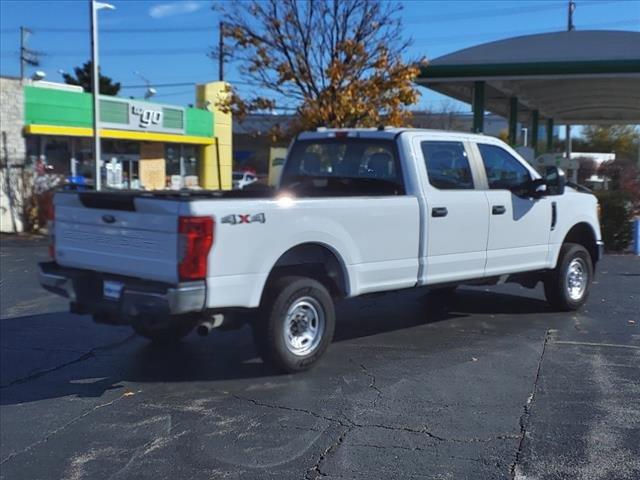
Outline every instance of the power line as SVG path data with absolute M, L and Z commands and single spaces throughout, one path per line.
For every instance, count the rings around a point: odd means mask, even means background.
M 474 33 L 463 35 L 458 34 L 454 35 L 423 37 L 415 39 L 419 43 L 413 46 L 430 46 L 455 42 L 462 40 L 468 40 L 488 38 L 496 36 L 517 35 L 523 35 L 541 33 L 547 33 L 555 31 L 557 29 L 548 29 L 544 30 L 518 30 L 498 32 Z M 106 56 L 119 56 L 123 57 L 134 56 L 156 56 L 189 55 L 200 55 L 207 56 L 209 47 L 193 49 L 194 48 L 156 49 L 124 50 L 107 50 L 101 55 Z M 640 19 L 632 19 L 613 22 L 604 22 L 580 25 L 581 29 L 630 25 L 640 25 Z M 41 56 L 54 57 L 66 57 L 86 55 L 89 52 L 81 51 L 54 51 L 45 52 L 38 52 Z M 1 57 L 7 57 L 15 55 L 16 51 L 7 50 L 0 53 Z
M 206 57 L 207 53 L 207 49 L 196 49 L 178 48 L 176 49 L 167 49 L 163 50 L 153 49 L 129 50 L 108 50 L 102 53 L 101 56 L 147 56 L 170 55 L 185 55 L 200 54 Z M 39 52 L 42 56 L 53 57 L 65 57 L 87 55 L 89 52 L 77 50 L 78 51 L 57 51 L 44 52 Z M 1 55 L 7 56 L 13 53 L 12 51 L 3 51 Z
M 559 10 L 565 8 L 565 2 L 560 3 L 547 3 L 543 5 L 537 5 L 525 7 L 517 6 L 492 9 L 482 9 L 466 11 L 463 13 L 452 13 L 418 16 L 413 16 L 403 23 L 411 24 L 414 23 L 422 23 L 432 21 L 442 22 L 466 20 L 471 19 L 527 14 L 551 10 Z M 581 2 L 580 7 L 614 3 L 617 3 L 628 0 L 596 0 L 589 2 Z
M 140 33 L 151 34 L 174 33 L 197 32 L 210 32 L 215 30 L 216 26 L 193 26 L 189 27 L 142 28 L 100 28 L 100 34 L 125 34 Z M 32 30 L 44 33 L 63 34 L 84 34 L 89 32 L 89 30 L 85 28 L 73 28 L 51 27 L 33 27 Z
M 448 43 L 452 41 L 480 39 L 489 37 L 506 35 L 517 36 L 540 33 L 549 33 L 560 30 L 554 28 L 532 30 L 517 30 L 498 32 L 474 33 L 463 35 L 449 35 L 425 37 L 413 39 L 419 42 L 428 42 L 433 45 Z M 640 19 L 635 19 L 631 20 L 623 20 L 615 22 L 603 22 L 580 25 L 581 30 L 602 27 L 608 27 L 630 25 L 638 25 L 640 28 Z
M 565 9 L 565 3 L 546 3 L 548 4 L 525 7 L 514 6 L 491 9 L 472 10 L 462 13 L 451 13 L 431 15 L 414 16 L 403 22 L 407 24 L 423 23 L 432 21 L 443 22 L 500 16 L 520 15 L 551 10 Z M 214 32 L 218 26 L 213 22 L 211 25 L 199 25 L 175 27 L 123 28 L 111 28 L 107 27 L 99 29 L 101 34 L 122 34 L 143 33 L 152 34 L 198 32 Z M 45 33 L 76 34 L 89 33 L 88 28 L 43 27 L 30 27 L 30 30 Z M 581 2 L 580 7 L 585 7 L 622 2 L 627 0 L 595 0 L 587 2 Z M 0 30 L 0 34 L 18 34 L 19 30 L 7 28 Z
M 204 82 L 189 82 L 167 83 L 155 83 L 151 82 L 153 87 L 161 88 L 167 88 L 189 86 L 194 86 L 198 84 Z M 236 85 L 255 86 L 260 86 L 261 84 L 254 82 L 237 81 L 233 80 L 227 80 L 232 84 Z M 138 89 L 147 88 L 147 85 L 124 85 L 120 87 L 123 89 Z

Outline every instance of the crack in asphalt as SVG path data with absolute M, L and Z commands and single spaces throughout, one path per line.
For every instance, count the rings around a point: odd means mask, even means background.
M 548 329 L 545 333 L 542 349 L 538 362 L 534 383 L 530 394 L 526 402 L 523 407 L 523 412 L 519 419 L 520 431 L 520 440 L 515 455 L 514 461 L 510 468 L 510 473 L 512 480 L 516 479 L 517 475 L 518 463 L 520 462 L 525 438 L 527 432 L 528 422 L 530 417 L 532 404 L 535 398 L 543 360 L 547 345 L 549 342 L 552 330 Z
M 93 407 L 79 416 L 75 417 L 61 426 L 48 433 L 42 438 L 19 451 L 11 453 L 5 458 L 0 461 L 0 466 L 3 465 L 14 458 L 25 453 L 42 444 L 47 442 L 50 438 L 91 414 L 98 410 L 112 405 L 129 395 L 127 391 L 120 396 L 110 401 Z
M 74 364 L 80 363 L 95 356 L 98 352 L 111 350 L 120 347 L 135 337 L 136 333 L 133 333 L 121 341 L 96 347 L 86 352 L 74 359 L 59 365 L 47 369 L 36 371 L 36 372 L 21 378 L 12 381 L 4 385 L 0 385 L 0 390 L 31 381 Z
M 345 427 L 349 427 L 356 426 L 356 424 L 350 420 L 345 418 L 348 423 L 346 423 L 339 419 L 319 414 L 311 410 L 294 407 L 289 407 L 261 402 L 252 398 L 239 395 L 234 393 L 230 395 L 235 399 L 252 403 L 257 406 L 262 406 L 260 407 L 303 413 L 321 419 L 338 424 Z
M 314 466 L 306 471 L 304 479 L 307 480 L 311 480 L 310 474 L 316 474 L 314 478 L 321 477 L 325 477 L 330 475 L 321 470 L 321 466 L 325 459 L 342 444 L 347 435 L 356 427 L 355 425 L 350 427 L 345 430 L 337 437 L 335 441 L 330 444 L 320 455 L 317 461 Z
M 407 426 L 399 426 L 380 424 L 371 424 L 359 423 L 345 416 L 344 421 L 341 419 L 321 414 L 312 410 L 267 403 L 248 397 L 236 394 L 229 394 L 235 399 L 251 403 L 257 406 L 265 408 L 295 412 L 304 414 L 333 423 L 345 428 L 340 434 L 319 456 L 317 461 L 314 466 L 307 470 L 305 474 L 305 480 L 310 480 L 315 473 L 315 478 L 328 476 L 330 475 L 322 471 L 321 466 L 326 459 L 340 447 L 349 433 L 356 429 L 365 428 L 376 428 L 394 431 L 400 431 L 424 435 L 438 442 L 465 443 L 485 443 L 500 440 L 515 440 L 519 439 L 522 442 L 521 434 L 508 434 L 498 435 L 487 438 L 449 438 L 439 436 L 433 433 L 425 426 L 419 428 Z
M 369 371 L 363 363 L 358 365 L 365 375 L 370 379 L 369 388 L 374 390 L 376 393 L 376 397 L 372 403 L 374 407 L 382 396 L 382 392 L 376 384 L 376 376 L 369 372 Z

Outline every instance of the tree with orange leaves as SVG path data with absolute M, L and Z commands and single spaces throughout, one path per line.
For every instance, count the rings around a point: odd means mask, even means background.
M 322 1 L 270 0 L 262 1 L 224 3 L 220 8 L 223 20 L 225 38 L 231 41 L 227 48 L 240 65 L 240 71 L 248 82 L 258 86 L 260 94 L 247 98 L 240 96 L 233 87 L 222 106 L 240 117 L 255 111 L 292 107 L 296 113 L 294 121 L 285 128 L 280 127 L 273 134 L 280 137 L 319 127 L 373 127 L 382 124 L 397 126 L 405 125 L 411 115 L 407 107 L 417 102 L 419 95 L 412 80 L 419 74 L 417 65 L 403 61 L 402 54 L 410 42 L 403 40 L 399 16 L 402 6 L 396 3 L 367 0 L 326 0 Z

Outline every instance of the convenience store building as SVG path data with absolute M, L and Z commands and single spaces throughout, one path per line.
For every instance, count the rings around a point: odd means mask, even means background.
M 215 107 L 227 89 L 221 81 L 196 86 L 194 108 L 105 95 L 100 96 L 101 173 L 103 189 L 230 189 L 232 164 L 232 116 Z M 55 178 L 59 182 L 72 182 L 92 186 L 94 179 L 92 96 L 76 86 L 46 82 L 32 82 L 3 77 L 1 81 L 2 105 L 1 171 L 2 231 L 20 231 L 25 200 L 40 177 Z
M 102 152 L 102 174 L 105 186 L 116 188 L 140 188 L 151 189 L 200 187 L 210 189 L 231 188 L 231 141 L 230 120 L 226 114 L 210 110 L 216 101 L 215 96 L 223 87 L 218 83 L 197 86 L 196 92 L 197 104 L 210 108 L 188 108 L 117 97 L 101 96 L 100 101 Z M 55 84 L 51 86 L 30 85 L 24 86 L 24 134 L 26 141 L 27 156 L 39 158 L 54 172 L 93 181 L 92 120 L 91 94 L 80 91 L 71 91 Z

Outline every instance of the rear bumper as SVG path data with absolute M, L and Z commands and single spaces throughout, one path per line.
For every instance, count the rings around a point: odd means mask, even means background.
M 206 290 L 205 281 L 190 282 L 176 285 L 170 285 L 126 277 L 107 275 L 92 271 L 62 267 L 54 262 L 39 263 L 39 280 L 42 287 L 49 291 L 70 299 L 73 313 L 91 313 L 96 320 L 108 323 L 130 323 L 131 318 L 144 315 L 163 316 L 178 315 L 201 312 L 205 308 Z M 106 279 L 122 283 L 122 290 L 118 300 L 105 299 L 103 295 L 103 283 Z

